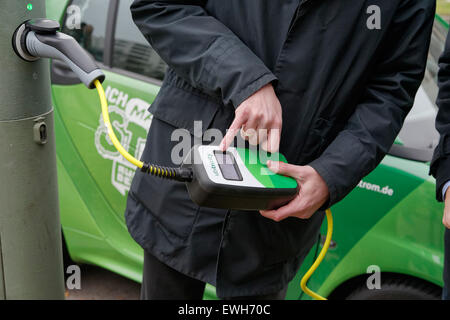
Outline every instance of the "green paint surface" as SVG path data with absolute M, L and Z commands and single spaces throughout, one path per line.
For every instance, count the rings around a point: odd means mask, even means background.
M 274 174 L 266 165 L 268 160 L 287 162 L 285 157 L 279 153 L 274 153 L 268 154 L 264 152 L 259 152 L 255 150 L 246 148 L 237 148 L 237 151 L 241 158 L 252 175 L 263 185 L 268 188 L 296 188 L 297 184 L 296 180 L 290 177 Z

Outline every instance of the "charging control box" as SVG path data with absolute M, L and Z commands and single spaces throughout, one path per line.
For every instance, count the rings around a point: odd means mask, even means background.
M 191 169 L 193 173 L 193 181 L 186 183 L 190 198 L 200 206 L 229 209 L 250 210 L 264 210 L 276 208 L 285 204 L 294 198 L 298 192 L 297 181 L 293 178 L 275 174 L 266 167 L 267 160 L 274 160 L 286 162 L 285 157 L 278 153 L 262 156 L 255 150 L 243 148 L 229 148 L 224 152 L 216 146 L 208 146 L 202 145 L 193 147 L 182 166 Z

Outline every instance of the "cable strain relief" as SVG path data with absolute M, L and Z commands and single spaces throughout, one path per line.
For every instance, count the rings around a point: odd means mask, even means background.
M 165 179 L 173 180 L 183 182 L 188 182 L 192 181 L 193 177 L 193 173 L 191 169 L 187 168 L 172 168 L 160 166 L 155 165 L 144 162 L 140 170 L 141 172 Z
M 140 171 L 144 173 L 149 173 L 150 171 L 150 166 L 149 164 L 144 162 L 142 167 L 141 167 Z
M 191 182 L 193 179 L 193 173 L 192 169 L 183 167 L 181 167 L 176 169 L 176 176 L 179 177 L 180 180 L 179 181 L 187 182 Z

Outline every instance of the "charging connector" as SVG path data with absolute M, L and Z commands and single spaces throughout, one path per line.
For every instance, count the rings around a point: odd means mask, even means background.
M 77 42 L 74 38 L 58 31 L 60 27 L 59 23 L 55 21 L 47 19 L 35 19 L 26 21 L 19 26 L 14 33 L 12 40 L 13 49 L 19 57 L 26 61 L 31 62 L 38 60 L 40 58 L 50 58 L 64 61 L 87 87 L 90 89 L 95 89 L 94 80 L 104 81 L 105 76 L 101 70 L 89 55 Z

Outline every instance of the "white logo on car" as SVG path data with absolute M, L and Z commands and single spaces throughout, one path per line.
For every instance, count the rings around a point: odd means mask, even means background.
M 118 139 L 124 148 L 132 155 L 139 160 L 145 147 L 146 136 L 152 120 L 152 116 L 147 110 L 150 105 L 149 103 L 139 98 L 129 98 L 127 94 L 116 89 L 108 86 L 105 91 L 109 106 L 109 111 L 111 122 Z M 108 160 L 112 160 L 111 177 L 111 184 L 124 196 L 129 189 L 136 167 L 127 161 L 114 147 L 108 135 L 107 130 L 104 124 L 102 115 L 100 114 L 98 127 L 95 134 L 95 144 L 99 155 Z

